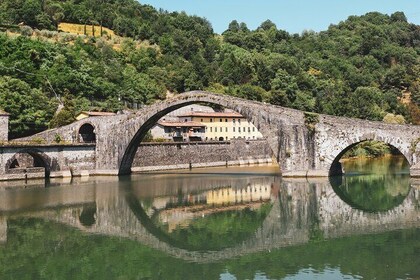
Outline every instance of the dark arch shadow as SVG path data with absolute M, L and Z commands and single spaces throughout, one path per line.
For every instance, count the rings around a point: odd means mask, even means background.
M 78 141 L 82 143 L 95 143 L 96 141 L 95 127 L 90 123 L 87 122 L 80 126 L 80 127 L 78 131 Z
M 6 162 L 6 172 L 13 168 L 17 161 L 16 157 L 17 157 L 18 154 L 29 154 L 34 160 L 34 167 L 43 167 L 45 170 L 45 177 L 47 180 L 50 176 L 51 170 L 58 170 L 59 168 L 57 163 L 52 161 L 50 157 L 41 151 L 37 149 L 33 149 L 31 148 L 29 149 L 25 149 L 21 150 L 18 152 L 11 158 Z
M 131 168 L 135 155 L 140 144 L 146 135 L 149 130 L 157 123 L 160 118 L 171 112 L 183 107 L 194 104 L 201 104 L 205 103 L 217 106 L 222 106 L 229 109 L 236 111 L 234 107 L 227 106 L 214 102 L 191 100 L 190 101 L 186 100 L 185 102 L 178 104 L 173 105 L 164 109 L 155 114 L 147 120 L 144 123 L 138 130 L 130 142 L 125 151 L 120 164 L 119 169 L 119 175 L 129 175 L 131 172 Z M 251 120 L 248 115 L 240 113 L 249 121 Z M 271 154 L 274 154 L 273 150 Z
M 368 141 L 374 141 L 381 142 L 388 145 L 389 146 L 396 151 L 397 151 L 402 155 L 403 155 L 406 162 L 410 165 L 408 158 L 401 152 L 398 148 L 391 144 L 380 140 L 370 139 L 366 139 L 361 141 L 353 143 L 340 152 L 335 158 L 331 164 L 329 171 L 329 177 L 334 176 L 339 176 L 343 175 L 343 170 L 342 165 L 340 161 L 343 155 L 348 151 L 359 144 Z

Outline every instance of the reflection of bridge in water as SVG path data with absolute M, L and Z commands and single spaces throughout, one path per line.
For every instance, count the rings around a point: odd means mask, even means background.
M 73 187 L 62 187 L 46 189 L 2 190 L 0 196 L 0 239 L 7 241 L 7 220 L 19 217 L 39 217 L 75 227 L 85 232 L 131 239 L 180 259 L 197 262 L 213 262 L 224 259 L 228 259 L 260 251 L 307 243 L 316 236 L 327 239 L 355 235 L 385 232 L 400 229 L 420 227 L 420 182 L 412 181 L 412 187 L 403 203 L 388 211 L 377 213 L 369 213 L 354 209 L 342 201 L 333 190 L 327 180 L 308 182 L 304 179 L 276 182 L 272 177 L 249 179 L 248 185 L 268 183 L 277 195 L 273 202 L 271 210 L 259 228 L 244 242 L 219 251 L 203 252 L 185 250 L 172 244 L 170 240 L 152 224 L 145 211 L 141 208 L 139 200 L 151 194 L 144 191 L 144 188 L 119 188 L 97 181 L 93 187 L 92 184 Z M 86 225 L 81 218 L 85 210 L 96 206 L 96 213 L 92 224 Z M 224 178 L 214 178 L 213 184 L 227 184 Z M 203 184 L 199 189 L 204 192 L 210 188 Z M 29 201 L 38 201 L 37 204 L 25 203 Z M 25 197 L 32 197 L 28 201 Z M 37 196 L 41 199 L 33 199 Z

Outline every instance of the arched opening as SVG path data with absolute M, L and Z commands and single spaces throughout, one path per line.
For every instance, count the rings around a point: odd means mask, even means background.
M 348 173 L 343 166 L 343 162 L 350 159 L 365 159 L 365 160 L 388 156 L 392 156 L 390 164 L 397 162 L 404 165 L 403 170 L 407 171 L 407 165 L 409 173 L 409 162 L 406 157 L 399 149 L 392 145 L 381 141 L 371 140 L 365 140 L 363 141 L 357 142 L 350 145 L 341 151 L 335 158 L 332 163 L 330 167 L 329 174 L 331 176 L 340 176 L 346 173 Z
M 89 123 L 84 123 L 79 129 L 78 136 L 79 134 L 79 142 L 84 143 L 95 143 L 96 141 L 96 137 L 95 130 L 94 126 Z
M 188 164 L 194 168 L 194 163 L 218 162 L 227 165 L 237 157 L 245 158 L 250 163 L 272 163 L 272 151 L 268 143 L 259 131 L 244 113 L 243 115 L 233 110 L 219 105 L 216 112 L 209 104 L 196 101 L 188 101 L 182 104 L 176 104 L 162 110 L 146 120 L 132 139 L 125 152 L 120 165 L 119 175 L 130 174 L 132 170 L 137 171 L 151 170 L 144 167 L 146 163 L 158 166 L 177 165 Z M 224 142 L 230 139 L 252 139 L 251 144 L 240 141 L 230 143 L 231 148 L 236 145 L 242 145 L 245 147 L 236 149 L 236 152 L 228 152 L 223 150 L 223 144 L 217 142 Z M 143 152 L 145 145 L 154 147 L 152 153 Z M 165 154 L 161 154 L 158 150 L 158 144 L 166 147 Z M 195 155 L 187 153 L 194 147 L 200 147 L 195 149 Z M 172 142 L 177 142 L 177 149 L 171 149 Z M 200 142 L 200 145 L 191 145 L 192 142 Z M 142 144 L 143 139 L 147 139 L 148 143 Z M 202 160 L 206 158 L 204 162 L 195 162 L 198 160 Z M 244 145 L 256 146 L 255 149 Z M 257 146 L 257 142 L 265 142 Z M 193 107 L 199 105 L 199 110 Z M 214 160 L 208 158 L 211 154 Z M 213 145 L 213 150 L 208 146 Z M 225 143 L 228 149 L 229 143 Z M 164 145 L 160 142 L 166 142 Z M 204 166 L 198 164 L 195 166 Z
M 51 170 L 51 162 L 50 158 L 46 155 L 39 151 L 31 150 L 24 150 L 15 154 L 6 164 L 6 173 L 11 174 L 21 174 L 25 176 L 25 178 L 32 178 L 41 177 L 49 178 Z
M 408 194 L 410 189 L 410 164 L 404 155 L 395 147 L 384 142 L 367 140 L 349 146 L 338 155 L 331 166 L 330 175 L 335 175 L 329 179 L 332 186 L 339 197 L 345 202 L 354 208 L 365 211 L 372 212 L 378 212 L 390 210 L 402 203 Z

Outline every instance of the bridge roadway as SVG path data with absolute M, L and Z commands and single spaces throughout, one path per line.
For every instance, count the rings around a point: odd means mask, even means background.
M 202 263 L 220 261 L 261 251 L 302 244 L 309 242 L 314 231 L 321 234 L 324 238 L 329 239 L 347 236 L 386 232 L 398 229 L 415 228 L 420 227 L 420 181 L 412 179 L 411 188 L 406 198 L 399 206 L 387 211 L 376 213 L 372 213 L 354 209 L 342 201 L 333 190 L 328 180 L 324 179 L 316 179 L 309 183 L 304 179 L 291 179 L 276 183 L 275 187 L 277 195 L 272 197 L 272 209 L 259 228 L 246 241 L 218 251 L 202 252 L 188 249 L 154 226 L 140 205 L 138 197 L 129 189 L 116 188 L 97 181 L 96 186 L 60 187 L 56 188 L 35 190 L 40 193 L 48 191 L 44 201 L 38 205 L 27 205 L 25 196 L 34 195 L 34 190 L 2 190 L 0 194 L 0 238 L 7 243 L 7 220 L 13 218 L 27 216 L 44 218 L 74 227 L 88 233 L 121 237 L 131 239 L 180 259 Z M 88 226 L 83 225 L 80 218 L 83 208 L 96 206 L 95 224 Z M 36 211 L 26 211 L 35 207 Z M 72 188 L 77 188 L 75 193 Z M 8 203 L 13 198 L 13 203 Z M 77 195 L 71 195 L 72 191 Z
M 173 98 L 143 107 L 135 113 L 104 117 L 87 118 L 59 128 L 46 131 L 18 141 L 28 141 L 41 140 L 54 146 L 57 135 L 66 143 L 73 143 L 80 139 L 80 127 L 90 125 L 96 136 L 94 147 L 77 148 L 64 145 L 53 151 L 46 146 L 20 148 L 24 152 L 31 153 L 53 176 L 90 175 L 109 175 L 130 174 L 131 166 L 139 144 L 148 131 L 161 117 L 178 108 L 195 103 L 212 103 L 231 109 L 240 113 L 256 126 L 268 142 L 279 165 L 284 177 L 319 177 L 340 174 L 342 170 L 339 161 L 342 154 L 358 143 L 368 140 L 378 140 L 394 146 L 404 155 L 411 167 L 411 176 L 420 176 L 420 126 L 390 124 L 335 116 L 311 114 L 296 110 L 219 94 L 197 91 L 177 95 Z M 14 143 L 0 147 L 0 177 L 10 171 L 9 167 L 18 149 L 8 147 Z

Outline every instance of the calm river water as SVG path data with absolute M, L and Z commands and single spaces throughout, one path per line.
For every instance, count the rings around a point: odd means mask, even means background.
M 344 162 L 345 176 L 328 179 L 281 179 L 276 167 L 268 166 L 200 169 L 170 173 L 140 174 L 122 178 L 104 177 L 73 180 L 69 182 L 50 181 L 45 189 L 44 182 L 9 182 L 0 184 L 0 279 L 420 279 L 420 183 L 410 179 L 407 164 L 400 158 L 387 157 L 380 159 L 348 160 Z

